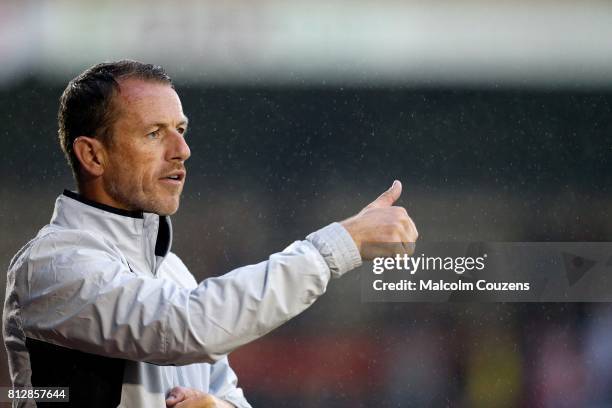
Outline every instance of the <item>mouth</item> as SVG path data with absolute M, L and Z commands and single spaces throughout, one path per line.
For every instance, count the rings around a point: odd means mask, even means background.
M 175 185 L 181 185 L 184 181 L 186 176 L 186 172 L 184 170 L 180 171 L 175 171 L 159 179 L 163 182 Z

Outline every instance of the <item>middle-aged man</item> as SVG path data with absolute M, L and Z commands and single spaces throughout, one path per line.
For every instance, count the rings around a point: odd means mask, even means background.
M 250 407 L 226 358 L 232 350 L 262 336 L 304 310 L 325 292 L 328 281 L 360 265 L 363 258 L 391 255 L 387 246 L 367 246 L 362 243 L 402 243 L 408 252 L 418 236 L 415 226 L 403 208 L 392 206 L 402 192 L 399 181 L 358 214 L 342 222 L 330 224 L 258 264 L 246 266 L 198 284 L 179 258 L 171 252 L 172 228 L 168 216 L 176 212 L 186 176 L 185 161 L 191 156 L 185 137 L 188 122 L 169 76 L 159 67 L 132 61 L 119 61 L 92 66 L 69 83 L 62 96 L 59 117 L 60 142 L 75 175 L 78 193 L 66 191 L 57 198 L 52 219 L 13 259 L 9 267 L 3 325 L 13 387 L 69 386 L 71 406 L 88 407 Z M 15 400 L 14 406 L 35 406 L 33 401 Z

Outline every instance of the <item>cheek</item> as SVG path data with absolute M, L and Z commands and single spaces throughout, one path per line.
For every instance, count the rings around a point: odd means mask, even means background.
M 159 176 L 159 170 L 156 164 L 157 162 L 154 157 L 145 157 L 137 163 L 135 163 L 135 172 L 134 176 L 143 184 L 155 184 Z
M 119 154 L 114 156 L 112 166 L 114 169 L 114 175 L 116 179 L 120 179 L 124 184 L 130 185 L 133 190 L 150 190 L 155 188 L 156 183 L 160 170 L 157 165 L 160 159 L 156 156 L 155 151 L 149 150 L 144 146 L 125 145 Z

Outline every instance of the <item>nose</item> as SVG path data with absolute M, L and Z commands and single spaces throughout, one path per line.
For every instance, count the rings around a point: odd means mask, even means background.
M 178 160 L 184 162 L 190 157 L 191 153 L 190 149 L 183 135 L 177 131 L 172 131 L 170 139 L 171 140 L 171 144 L 168 151 L 170 160 Z

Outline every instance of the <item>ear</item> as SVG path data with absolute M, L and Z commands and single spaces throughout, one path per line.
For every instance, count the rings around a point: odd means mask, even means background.
M 95 138 L 86 136 L 79 136 L 74 140 L 73 149 L 76 156 L 80 163 L 81 169 L 85 174 L 96 177 L 100 176 L 104 173 L 104 169 L 106 156 L 106 151 L 104 146 L 101 141 Z

